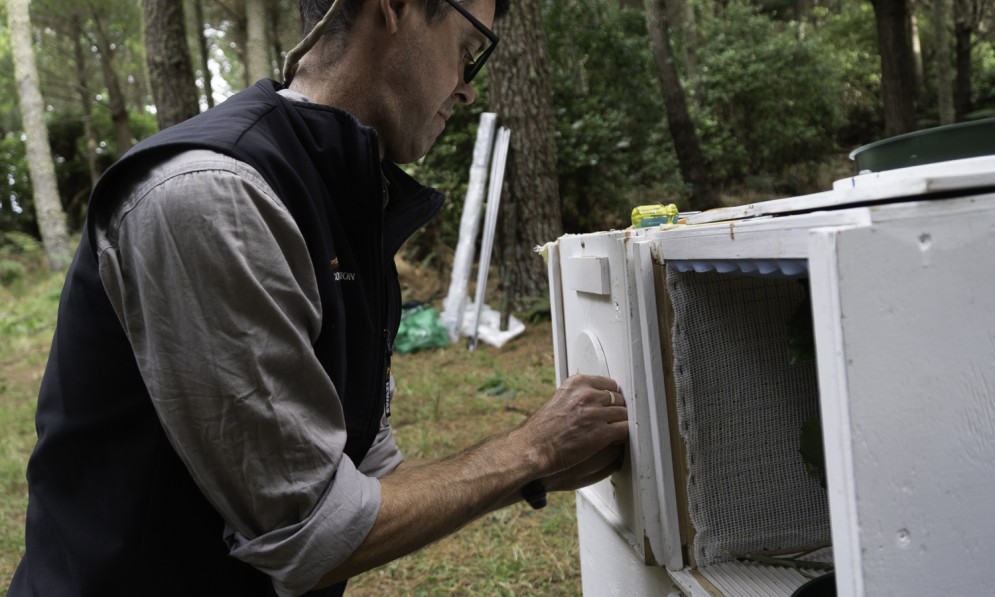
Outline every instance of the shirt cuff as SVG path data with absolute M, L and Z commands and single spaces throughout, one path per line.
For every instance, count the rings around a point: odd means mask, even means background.
M 359 470 L 366 475 L 380 479 L 394 470 L 404 459 L 395 440 L 391 427 L 389 425 L 381 429 L 374 443 L 369 450 L 360 465 Z
M 324 575 L 341 565 L 363 542 L 375 523 L 380 510 L 381 490 L 379 480 L 360 473 L 349 457 L 341 457 L 334 480 L 326 493 L 307 519 L 295 524 L 266 533 L 250 540 L 240 533 L 232 532 L 227 539 L 232 546 L 231 556 L 249 564 L 270 576 L 277 594 L 283 597 L 297 596 L 310 591 Z

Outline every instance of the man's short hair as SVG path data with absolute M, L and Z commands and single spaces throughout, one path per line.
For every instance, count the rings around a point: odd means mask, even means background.
M 327 12 L 333 0 L 298 0 L 302 23 L 302 32 L 304 36 L 312 30 Z M 349 29 L 360 7 L 364 0 L 341 0 L 344 4 L 325 34 L 333 36 Z M 445 0 L 424 0 L 426 5 L 425 11 L 427 22 L 434 23 L 441 19 L 445 9 L 450 8 Z M 510 0 L 496 0 L 496 17 L 501 17 L 508 11 Z M 472 4 L 473 0 L 458 0 L 464 4 Z

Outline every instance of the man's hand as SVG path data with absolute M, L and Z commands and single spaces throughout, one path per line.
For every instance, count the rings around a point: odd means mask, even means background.
M 578 465 L 542 479 L 543 483 L 548 491 L 573 491 L 592 484 L 603 479 L 620 468 L 624 459 L 625 449 L 625 444 L 613 444 Z
M 604 477 L 617 467 L 628 436 L 627 409 L 616 382 L 606 377 L 575 376 L 567 380 L 547 403 L 515 430 L 495 436 L 452 457 L 419 466 L 401 466 L 381 480 L 381 509 L 377 521 L 360 547 L 342 564 L 325 575 L 315 588 L 326 586 L 411 552 L 454 531 L 484 513 L 520 500 L 520 488 L 532 479 L 543 479 L 549 490 L 570 490 L 589 484 Z
M 567 379 L 550 400 L 519 427 L 516 431 L 535 452 L 538 477 L 547 477 L 578 467 L 569 477 L 579 480 L 601 472 L 617 460 L 621 445 L 628 439 L 628 424 L 625 400 L 614 380 L 602 377 L 577 375 Z M 564 489 L 574 484 L 566 483 Z

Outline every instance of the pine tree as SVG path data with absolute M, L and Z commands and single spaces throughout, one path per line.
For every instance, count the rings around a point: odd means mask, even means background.
M 39 87 L 39 80 L 36 66 L 29 11 L 29 0 L 7 0 L 8 24 L 10 31 L 22 119 L 37 222 L 50 269 L 61 270 L 68 266 L 70 256 L 66 221 L 57 186 L 54 165 L 44 115 L 44 103 Z

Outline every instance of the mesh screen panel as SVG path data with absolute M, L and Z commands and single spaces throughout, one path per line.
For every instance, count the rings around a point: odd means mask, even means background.
M 687 449 L 689 514 L 696 533 L 693 546 L 694 563 L 699 567 L 731 559 L 728 551 L 749 552 L 792 549 L 830 540 L 830 523 L 826 493 L 807 472 L 798 450 L 802 423 L 819 412 L 815 363 L 789 365 L 789 321 L 803 300 L 807 300 L 804 280 L 709 273 L 681 273 L 668 265 L 667 282 L 675 313 L 673 333 L 674 369 L 679 428 Z

